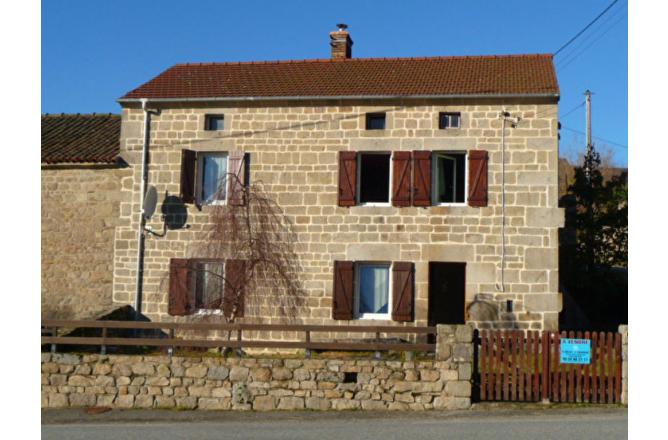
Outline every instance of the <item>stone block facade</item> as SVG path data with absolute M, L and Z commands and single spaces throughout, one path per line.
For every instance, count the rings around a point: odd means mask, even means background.
M 112 298 L 114 242 L 115 229 L 119 222 L 120 205 L 122 194 L 120 190 L 121 176 L 128 171 L 112 166 L 81 165 L 77 166 L 43 166 L 41 172 L 41 291 L 42 319 L 82 319 L 91 318 L 110 309 L 113 305 Z
M 436 360 L 403 361 L 350 359 L 250 358 L 139 356 L 106 355 L 42 354 L 42 408 L 106 406 L 116 408 L 170 408 L 216 410 L 340 410 L 345 409 L 390 410 L 465 409 L 471 406 L 472 326 L 440 326 Z
M 622 336 L 622 391 L 621 402 L 626 405 L 628 405 L 628 381 L 629 377 L 628 370 L 628 325 L 620 325 L 618 331 Z
M 560 308 L 558 288 L 558 228 L 563 225 L 563 212 L 558 206 L 558 138 L 557 103 L 555 98 L 497 99 L 406 100 L 392 103 L 364 102 L 283 102 L 170 105 L 156 105 L 160 111 L 151 117 L 148 182 L 157 188 L 158 194 L 179 195 L 181 151 L 242 151 L 250 155 L 250 181 L 262 183 L 266 192 L 275 199 L 294 224 L 298 238 L 298 252 L 304 272 L 299 275 L 308 295 L 305 312 L 296 318 L 303 324 L 333 324 L 332 315 L 333 270 L 335 260 L 404 261 L 415 263 L 414 325 L 428 324 L 428 262 L 466 262 L 466 306 L 483 301 L 492 305 L 492 316 L 479 321 L 470 316 L 469 321 L 480 327 L 556 330 Z M 406 207 L 372 206 L 338 207 L 338 153 L 342 151 L 465 151 L 482 149 L 489 152 L 488 207 L 455 206 Z M 113 301 L 120 304 L 132 304 L 135 294 L 137 246 L 136 236 L 140 206 L 140 173 L 144 112 L 132 104 L 125 104 L 122 113 L 121 155 L 133 171 L 122 180 L 120 223 L 115 236 Z M 188 229 L 168 230 L 165 237 L 149 236 L 146 240 L 142 313 L 154 320 L 172 320 L 167 311 L 169 258 L 198 257 L 187 253 L 208 220 L 208 206 L 198 209 L 188 204 Z M 505 174 L 506 262 L 501 287 L 502 172 L 501 153 L 502 110 L 522 119 L 515 129 L 506 124 Z M 461 128 L 442 130 L 438 128 L 438 112 L 461 112 Z M 385 130 L 365 130 L 365 115 L 370 112 L 385 112 L 387 117 Z M 206 114 L 225 114 L 225 130 L 208 132 L 204 128 Z M 272 322 L 272 314 L 257 316 L 248 313 L 242 320 Z M 162 231 L 160 216 L 155 216 L 148 226 Z M 368 324 L 389 324 L 389 321 L 364 321 Z M 513 302 L 511 311 L 506 307 L 509 300 Z

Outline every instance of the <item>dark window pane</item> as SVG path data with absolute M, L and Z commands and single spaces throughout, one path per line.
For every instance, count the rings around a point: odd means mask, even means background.
M 206 118 L 206 130 L 210 130 L 214 131 L 223 130 L 224 128 L 224 115 L 207 115 Z
M 389 202 L 390 154 L 362 154 L 360 161 L 360 203 L 368 203 L 372 202 L 385 203 Z
M 367 130 L 380 130 L 385 129 L 385 113 L 380 113 L 378 114 L 367 114 Z
M 460 113 L 439 113 L 439 129 L 455 128 L 459 128 L 460 124 Z
M 460 115 L 458 114 L 455 114 L 451 115 L 451 127 L 454 128 L 459 128 L 460 124 Z
M 435 199 L 436 203 L 464 203 L 465 199 L 465 154 L 456 154 L 458 153 L 446 154 L 435 154 L 436 165 L 435 190 Z

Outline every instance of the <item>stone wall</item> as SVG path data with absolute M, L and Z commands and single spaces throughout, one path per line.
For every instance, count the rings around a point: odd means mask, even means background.
M 440 326 L 435 360 L 392 361 L 388 360 L 265 358 L 182 357 L 148 356 L 42 354 L 42 407 L 61 407 L 106 406 L 117 408 L 161 408 L 259 410 L 331 409 L 412 410 L 469 408 L 471 403 L 472 339 L 473 332 L 471 326 Z
M 628 405 L 628 381 L 629 377 L 628 372 L 628 325 L 620 325 L 618 330 L 622 337 L 622 394 L 621 399 L 622 403 Z
M 41 168 L 41 290 L 42 319 L 81 319 L 90 318 L 112 308 L 113 252 L 115 228 L 118 224 L 121 198 L 120 184 L 122 173 L 129 171 L 116 168 L 91 167 L 83 166 L 71 167 L 54 166 Z
M 294 224 L 298 237 L 298 252 L 304 272 L 299 275 L 308 294 L 306 310 L 298 317 L 303 324 L 353 324 L 331 319 L 334 260 L 415 262 L 415 326 L 428 324 L 428 262 L 466 262 L 466 305 L 483 304 L 485 312 L 468 318 L 479 327 L 557 330 L 561 303 L 558 288 L 558 228 L 563 225 L 563 210 L 558 207 L 558 150 L 557 103 L 550 99 L 472 101 L 458 100 L 406 101 L 379 106 L 363 102 L 346 105 L 335 102 L 290 103 L 286 102 L 221 104 L 214 107 L 163 107 L 151 120 L 149 183 L 156 186 L 159 194 L 179 195 L 181 150 L 186 149 L 201 151 L 242 151 L 250 154 L 250 180 L 263 183 L 266 192 L 279 203 Z M 437 206 L 427 207 L 357 206 L 346 208 L 337 206 L 338 151 L 463 151 L 483 148 L 489 152 L 489 206 L 483 208 L 464 206 Z M 115 251 L 114 302 L 131 304 L 135 291 L 141 152 L 143 140 L 143 112 L 138 108 L 124 107 L 122 114 L 121 154 L 134 171 L 122 183 L 121 223 L 116 234 Z M 170 230 L 165 237 L 149 236 L 146 242 L 143 313 L 153 320 L 173 320 L 167 313 L 168 267 L 170 258 L 194 257 L 191 246 L 207 223 L 210 210 L 187 205 L 189 229 Z M 505 286 L 501 287 L 501 121 L 498 116 L 503 109 L 523 119 L 516 128 L 506 128 L 506 247 Z M 438 112 L 461 112 L 461 129 L 438 130 Z M 386 130 L 365 130 L 365 113 L 378 111 L 387 113 Z M 225 114 L 225 130 L 218 132 L 204 131 L 205 114 Z M 243 320 L 272 322 L 273 313 L 255 316 L 248 312 Z M 158 215 L 149 226 L 162 231 Z M 366 321 L 365 323 L 387 325 L 392 321 Z M 506 310 L 506 300 L 513 300 L 512 312 Z

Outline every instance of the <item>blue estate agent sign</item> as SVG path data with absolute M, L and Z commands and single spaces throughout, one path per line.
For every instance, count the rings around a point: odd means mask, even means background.
M 563 364 L 590 364 L 591 360 L 591 341 L 587 339 L 573 339 L 565 338 L 560 340 L 560 362 Z

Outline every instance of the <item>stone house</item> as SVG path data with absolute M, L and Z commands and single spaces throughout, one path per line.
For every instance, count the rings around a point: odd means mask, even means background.
M 352 38 L 344 27 L 330 34 L 331 59 L 197 64 L 177 64 L 117 100 L 122 106 L 121 154 L 133 172 L 122 179 L 120 219 L 115 238 L 113 302 L 136 305 L 152 320 L 184 319 L 203 310 L 193 292 L 210 291 L 206 280 L 188 278 L 184 288 L 173 282 L 183 276 L 183 264 L 200 257 L 189 250 L 213 205 L 230 202 L 230 191 L 217 185 L 232 169 L 246 183 L 259 181 L 294 224 L 302 272 L 298 274 L 306 292 L 306 306 L 296 318 L 303 324 L 377 324 L 418 325 L 471 322 L 480 327 L 556 330 L 561 303 L 558 287 L 558 230 L 563 224 L 563 210 L 558 207 L 558 85 L 551 55 L 521 55 L 413 58 L 352 58 Z M 138 253 L 144 182 L 165 194 L 163 208 L 175 200 L 183 203 L 188 227 L 165 229 L 164 236 L 147 234 Z M 266 309 L 260 313 L 245 312 L 242 321 L 276 322 L 277 315 Z M 233 263 L 207 260 L 210 270 L 232 270 Z M 154 217 L 146 224 L 156 232 L 164 229 L 160 218 Z M 141 170 L 144 147 L 148 158 L 144 178 Z M 222 297 L 225 289 L 213 288 Z
M 80 115 L 69 114 L 47 115 L 41 117 L 41 295 L 42 319 L 90 319 L 108 311 L 112 306 L 112 289 L 114 233 L 119 220 L 121 175 L 128 172 L 119 156 L 119 146 L 121 119 L 120 115 L 104 114 Z

